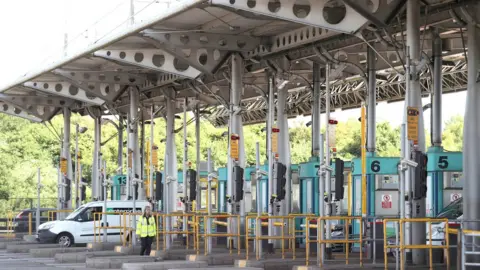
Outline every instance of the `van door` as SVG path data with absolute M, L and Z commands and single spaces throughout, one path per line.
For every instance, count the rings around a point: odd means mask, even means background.
M 78 238 L 75 239 L 75 243 L 94 243 L 94 214 L 102 212 L 102 206 L 96 206 L 94 207 L 89 207 L 84 210 L 79 216 L 77 220 L 77 227 L 75 231 L 77 232 Z M 97 242 L 98 240 L 98 236 L 102 237 L 102 231 L 98 232 L 97 229 Z M 97 220 L 102 218 L 101 215 L 95 215 L 95 217 Z M 104 238 L 100 238 L 101 241 Z

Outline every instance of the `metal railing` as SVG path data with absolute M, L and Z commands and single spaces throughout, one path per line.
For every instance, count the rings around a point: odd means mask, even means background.
M 461 238 L 461 269 L 464 270 L 469 266 L 480 267 L 480 262 L 476 261 L 468 261 L 468 257 L 478 258 L 480 255 L 480 245 L 477 243 L 480 243 L 480 230 L 475 230 L 461 229 L 457 232 Z M 470 239 L 472 241 L 466 241 Z
M 285 240 L 288 240 L 288 246 L 287 250 L 291 250 L 293 253 L 293 259 L 295 259 L 295 237 L 295 216 L 247 216 L 245 224 L 246 230 L 246 241 L 246 259 L 248 259 L 249 253 L 249 241 L 252 237 L 255 242 L 255 246 L 258 247 L 262 244 L 262 240 L 281 240 L 281 245 L 282 259 L 285 259 Z M 256 230 L 260 227 L 268 227 L 268 222 L 270 219 L 274 219 L 274 227 L 282 227 L 281 234 L 280 236 L 273 236 L 263 235 Z M 256 247 L 256 259 L 259 260 L 261 256 L 260 255 L 260 249 Z M 285 235 L 285 227 L 287 227 L 289 232 Z M 251 237 L 250 233 L 251 231 L 255 232 Z M 254 220 L 254 223 L 250 222 Z
M 157 213 L 159 214 L 155 214 L 157 222 L 157 251 L 159 246 L 159 236 L 163 236 L 163 250 L 166 250 L 166 241 L 167 236 L 172 235 L 180 235 L 185 236 L 186 240 L 186 249 L 189 249 L 190 243 L 190 235 L 194 238 L 193 246 L 195 247 L 195 235 L 196 231 L 195 220 L 196 215 L 191 213 L 179 213 L 163 214 Z M 173 220 L 176 219 L 176 225 L 171 228 L 167 228 L 166 224 L 169 217 L 171 220 L 170 224 L 174 224 Z M 180 229 L 184 227 L 180 224 L 182 224 L 185 217 L 187 222 L 186 230 Z M 190 231 L 189 226 L 192 226 L 191 230 Z
M 220 214 L 215 215 L 197 215 L 195 223 L 196 223 L 196 245 L 197 255 L 201 254 L 200 253 L 200 236 L 203 236 L 204 240 L 204 245 L 205 255 L 208 255 L 208 239 L 214 237 L 226 237 L 230 240 L 237 238 L 237 244 L 238 254 L 241 254 L 240 244 L 241 238 L 241 219 L 240 215 Z M 226 233 L 212 232 L 210 233 L 207 231 L 206 224 L 208 224 L 210 220 L 217 226 L 232 226 L 234 220 L 236 220 L 237 226 L 236 233 Z M 233 254 L 233 246 L 229 240 L 229 248 L 230 254 Z M 226 219 L 226 221 L 219 221 L 215 219 Z M 203 234 L 201 229 L 203 223 Z
M 60 219 L 59 214 L 69 214 L 74 210 L 70 209 L 62 209 L 60 210 L 51 210 L 47 212 L 48 216 L 48 221 L 52 221 Z
M 317 250 L 317 253 L 324 254 L 325 246 L 327 244 L 344 244 L 345 246 L 344 250 L 345 254 L 345 263 L 349 265 L 349 244 L 360 244 L 360 266 L 363 266 L 363 253 L 362 248 L 364 239 L 363 238 L 363 218 L 355 216 L 324 216 L 316 218 L 317 223 L 316 225 L 317 233 L 317 237 L 315 240 L 311 240 L 309 229 L 312 228 L 309 221 L 313 219 L 308 217 L 306 219 L 306 224 L 309 226 L 305 226 L 306 242 L 306 265 L 310 264 L 309 263 L 309 255 L 310 251 L 309 249 L 310 243 L 319 243 L 319 250 Z M 321 230 L 325 225 L 327 220 L 334 220 L 343 221 L 344 227 L 344 231 L 345 239 L 325 239 L 325 235 L 321 232 L 325 231 L 330 234 L 332 228 L 327 228 L 327 230 Z M 349 225 L 356 221 L 358 221 L 360 228 L 360 232 L 357 240 L 354 236 L 350 236 L 349 231 Z M 323 267 L 324 260 L 322 256 L 318 256 L 318 259 L 320 267 Z
M 448 270 L 450 268 L 449 243 L 449 228 L 448 219 L 444 218 L 415 218 L 403 219 L 395 218 L 393 219 L 384 219 L 383 223 L 384 231 L 384 261 L 385 269 L 388 269 L 388 265 L 387 254 L 388 249 L 395 249 L 399 250 L 400 256 L 399 259 L 397 255 L 397 260 L 400 259 L 400 269 L 403 270 L 405 269 L 405 256 L 404 254 L 406 249 L 429 249 L 429 268 L 433 270 L 433 249 L 444 249 L 446 256 L 446 265 Z M 405 240 L 404 229 L 405 223 L 427 223 L 429 227 L 429 242 L 426 244 L 405 244 Z M 445 222 L 444 245 L 433 245 L 432 236 L 432 223 L 440 223 Z M 391 222 L 399 223 L 399 243 L 392 245 L 387 243 L 387 223 Z
M 127 217 L 126 216 L 130 213 L 118 212 L 98 212 L 94 213 L 93 212 L 94 240 L 95 243 L 102 241 L 101 237 L 105 233 L 108 240 L 108 230 L 119 230 L 119 236 L 122 242 L 122 246 L 126 246 L 126 235 L 128 235 Z M 113 221 L 110 219 L 118 217 L 119 221 L 117 226 L 110 226 L 109 221 Z M 103 215 L 107 216 L 106 220 L 106 224 L 104 224 Z M 104 230 L 103 234 L 102 234 L 101 230 Z M 108 216 L 111 216 L 109 220 Z M 117 224 L 117 222 L 114 223 Z

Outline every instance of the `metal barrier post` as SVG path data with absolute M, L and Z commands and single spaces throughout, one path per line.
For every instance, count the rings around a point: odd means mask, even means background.
M 396 238 L 395 243 L 398 247 L 399 244 L 399 235 L 398 231 L 399 227 L 398 223 L 395 223 L 395 233 L 396 231 L 395 238 Z M 398 269 L 399 265 L 399 249 L 397 248 L 395 249 L 396 255 L 396 269 Z M 386 255 L 385 258 L 386 259 L 387 259 Z M 386 230 L 385 233 L 386 235 Z
M 465 235 L 462 229 L 460 229 L 461 237 L 462 249 L 461 256 L 461 260 L 462 270 L 466 270 L 466 242 Z
M 371 241 L 371 243 L 373 251 L 373 264 L 376 264 L 376 233 L 376 218 L 373 218 L 372 226 L 373 228 L 373 241 Z
M 32 235 L 32 213 L 29 213 L 28 218 L 28 229 L 29 235 Z

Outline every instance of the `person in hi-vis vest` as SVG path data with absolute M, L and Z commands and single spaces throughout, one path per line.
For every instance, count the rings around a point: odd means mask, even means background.
M 144 210 L 143 215 L 139 219 L 137 223 L 136 231 L 137 237 L 140 237 L 141 245 L 141 251 L 140 255 L 144 255 L 149 256 L 151 251 L 151 247 L 153 240 L 156 235 L 157 231 L 155 218 L 152 215 L 151 208 L 148 204 Z

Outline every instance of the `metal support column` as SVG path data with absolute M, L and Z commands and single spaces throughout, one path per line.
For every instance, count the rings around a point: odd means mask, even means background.
M 376 55 L 374 50 L 370 47 L 368 47 L 367 54 L 368 76 L 368 87 L 367 89 L 368 93 L 367 102 L 367 125 L 366 156 L 375 156 L 376 140 L 376 66 L 375 68 L 376 60 Z M 366 195 L 367 209 L 365 209 L 365 213 L 370 216 L 375 216 L 375 179 L 374 175 L 366 175 L 366 181 L 367 179 L 366 188 L 367 186 Z
M 442 142 L 442 82 L 442 40 L 435 28 L 433 35 L 433 57 L 434 61 L 433 74 L 433 87 L 432 110 L 432 142 L 433 146 L 441 146 Z
M 195 139 L 196 155 L 196 163 L 197 173 L 196 178 L 197 186 L 196 194 L 197 192 L 196 203 L 196 209 L 194 209 L 198 212 L 201 208 L 201 196 L 200 175 L 200 162 L 201 158 L 200 153 L 200 119 L 199 106 L 197 103 L 195 111 L 195 133 L 196 141 Z M 217 206 L 217 209 L 220 209 L 220 206 Z
M 207 212 L 208 216 L 212 216 L 212 194 L 211 190 L 212 186 L 212 176 L 213 172 L 211 156 L 211 150 L 209 147 L 207 150 L 208 177 L 207 175 L 208 182 L 207 180 L 207 197 L 208 197 L 207 201 L 209 202 L 207 205 Z M 208 236 L 207 241 L 207 254 L 211 254 L 212 250 L 212 238 Z M 212 219 L 208 218 L 207 221 L 207 234 L 211 234 L 212 232 Z
M 375 53 L 371 47 L 368 47 L 367 55 L 368 69 L 368 92 L 367 115 L 367 152 L 374 153 L 376 145 L 376 82 Z
M 319 216 L 321 217 L 325 216 L 325 204 L 323 199 L 325 191 L 325 170 L 321 167 L 325 167 L 324 158 L 324 134 L 318 134 L 320 143 L 319 162 L 319 168 L 318 172 L 319 176 L 319 181 L 318 190 L 319 194 L 318 198 L 319 204 Z M 321 250 L 325 250 L 325 246 L 321 249 L 320 243 L 317 246 L 317 264 L 320 264 L 320 258 L 323 262 L 325 259 L 325 253 L 320 253 L 320 249 Z M 324 239 L 325 233 L 323 221 L 322 220 L 318 226 L 320 229 L 320 235 L 322 240 Z
M 126 200 L 130 200 L 132 192 L 131 191 L 132 170 L 132 163 L 129 157 L 130 157 L 130 135 L 131 118 L 129 113 L 127 113 L 126 124 L 126 139 L 127 147 L 125 155 L 126 161 Z
M 79 208 L 79 202 L 81 202 L 79 198 L 79 183 L 80 181 L 79 170 L 78 166 L 80 162 L 78 157 L 79 153 L 79 149 L 78 145 L 79 141 L 79 127 L 78 122 L 75 126 L 76 135 L 75 138 L 75 156 L 74 161 L 75 159 L 75 164 L 74 166 L 75 170 L 73 180 L 75 183 L 75 208 Z
M 64 120 L 63 144 L 62 157 L 67 160 L 67 171 L 65 176 L 64 174 L 64 180 L 63 182 L 65 185 L 68 180 L 71 183 L 73 183 L 73 177 L 70 150 L 70 135 L 71 112 L 69 108 L 64 108 L 63 112 Z M 62 209 L 63 208 L 71 209 L 72 205 L 71 204 L 71 198 L 67 201 L 65 196 L 67 191 L 67 187 L 68 186 L 64 185 L 63 190 L 64 200 Z M 71 195 L 71 185 L 69 187 L 70 189 L 69 191 Z
M 480 128 L 480 120 L 478 116 L 480 115 L 480 84 L 478 78 L 478 74 L 480 51 L 480 30 L 474 21 L 468 23 L 467 33 L 468 39 L 467 45 L 468 49 L 468 75 L 467 92 L 463 139 L 464 144 L 463 151 L 463 171 L 465 181 L 463 191 L 463 211 L 464 215 L 463 220 L 477 222 L 465 222 L 465 229 L 474 230 L 480 230 L 480 207 L 471 207 L 480 205 L 480 197 L 478 193 L 480 189 L 480 184 L 478 180 L 480 177 L 480 168 L 479 164 L 480 158 L 480 144 L 478 140 L 478 132 Z M 469 7 L 474 20 L 479 21 L 480 4 L 476 4 Z M 469 262 L 479 262 L 480 258 L 475 258 L 471 255 L 466 257 Z M 470 244 L 480 245 L 479 240 L 474 241 L 474 243 L 467 243 L 470 247 L 467 251 L 473 251 Z M 466 269 L 472 269 L 475 267 L 469 267 Z M 473 238 L 478 239 L 478 237 Z
M 154 140 L 154 128 L 155 124 L 154 119 L 154 105 L 152 105 L 151 108 L 150 130 L 150 135 L 149 152 L 150 154 L 148 158 L 149 158 L 149 180 L 150 178 L 149 185 L 149 194 L 146 195 L 151 199 L 153 199 L 155 195 L 154 190 L 154 172 L 155 168 L 154 163 L 158 163 L 158 160 L 153 161 Z
M 124 125 L 123 120 L 124 120 L 122 116 L 119 116 L 118 134 L 118 138 L 117 157 L 117 169 L 116 173 L 120 175 L 123 174 L 123 137 Z
M 41 172 L 39 167 L 37 170 L 37 198 L 36 217 L 36 225 L 35 232 L 38 232 L 38 228 L 40 224 L 40 217 L 41 199 L 40 201 L 41 193 L 41 187 L 42 189 L 41 180 Z
M 232 57 L 231 92 L 230 99 L 230 116 L 229 139 L 231 144 L 231 134 L 239 134 L 239 160 L 235 160 L 230 156 L 227 164 L 228 170 L 227 193 L 232 202 L 227 205 L 228 213 L 236 214 L 240 214 L 241 218 L 241 223 L 243 223 L 245 214 L 244 204 L 244 200 L 234 204 L 233 197 L 235 193 L 235 185 L 233 181 L 233 167 L 236 165 L 244 167 L 245 158 L 244 153 L 244 147 L 243 128 L 240 111 L 240 105 L 243 86 L 243 69 L 244 69 L 242 57 L 238 54 L 233 54 Z M 236 233 L 237 221 L 233 220 L 228 228 L 228 233 Z M 245 228 L 241 224 L 240 228 Z
M 275 157 L 273 152 L 272 139 L 272 129 L 274 121 L 274 115 L 275 111 L 274 102 L 274 91 L 275 85 L 274 74 L 268 74 L 268 102 L 267 135 L 267 142 L 268 164 L 268 198 L 269 202 L 268 207 L 268 216 L 270 217 L 274 215 L 274 200 L 273 196 L 274 192 L 274 183 L 273 166 Z M 269 217 L 268 224 L 268 236 L 274 236 L 275 234 L 273 224 L 273 219 Z M 273 245 L 274 242 L 272 238 L 268 240 L 269 245 Z
M 321 71 L 319 63 L 314 62 L 313 65 L 313 103 L 311 119 L 312 123 L 312 156 L 319 156 L 320 146 L 320 138 L 319 134 L 321 133 L 320 129 L 321 123 L 321 91 L 320 87 L 321 83 Z
M 188 165 L 187 167 L 188 153 L 187 128 L 187 114 L 188 98 L 185 98 L 183 106 L 183 167 L 182 165 L 183 173 L 183 194 L 184 206 L 183 210 L 184 214 L 188 213 L 188 207 L 190 198 L 188 198 L 187 187 L 189 183 L 187 179 L 187 173 Z M 183 218 L 183 231 L 186 231 L 188 227 L 187 221 L 187 217 L 185 215 Z
M 407 156 L 410 156 L 411 151 L 415 149 L 425 153 L 425 141 L 424 126 L 420 84 L 417 67 L 420 62 L 421 51 L 420 44 L 420 2 L 416 0 L 408 0 L 407 5 L 407 46 L 409 50 L 408 54 L 412 61 L 410 64 L 409 84 L 406 93 L 406 106 L 417 108 L 419 113 L 418 122 L 418 142 L 409 142 L 410 147 L 406 149 Z M 426 238 L 425 224 L 416 222 L 409 224 L 411 236 L 411 244 L 425 244 Z M 426 217 L 426 211 L 425 198 L 418 200 L 413 200 L 412 209 L 412 217 Z M 411 251 L 412 262 L 415 264 L 425 264 L 425 250 L 415 249 Z M 413 170 L 409 169 L 407 174 L 409 181 L 420 181 L 413 177 Z M 405 110 L 405 120 L 407 110 Z M 411 193 L 408 193 L 410 198 Z M 409 257 L 407 252 L 407 258 Z
M 141 116 L 138 115 L 139 101 L 139 94 L 137 89 L 131 86 L 130 91 L 130 107 L 129 114 L 130 118 L 129 129 L 129 150 L 132 156 L 131 160 L 132 164 L 131 163 L 132 172 L 129 180 L 137 179 L 142 180 L 141 175 L 142 175 L 141 170 L 140 154 L 138 132 L 138 123 Z M 137 183 L 137 187 L 131 190 L 131 196 L 135 195 L 136 191 L 138 194 L 137 199 L 142 200 L 145 198 L 143 184 Z
M 140 176 L 139 178 L 142 182 L 138 184 L 139 189 L 138 195 L 138 199 L 141 200 L 145 199 L 146 195 L 145 181 L 146 171 L 147 158 L 146 154 L 145 131 L 145 123 L 144 114 L 142 110 L 140 113 L 140 144 L 139 149 L 140 169 L 139 167 Z M 142 191 L 140 191 L 141 188 Z
M 325 105 L 326 103 L 325 114 L 326 129 L 325 136 L 326 140 L 325 141 L 325 151 L 326 155 L 325 164 L 326 166 L 330 166 L 330 149 L 329 142 L 330 144 L 329 131 L 330 127 L 329 123 L 330 117 L 330 77 L 329 79 L 330 73 L 330 64 L 327 64 L 326 69 L 326 86 Z M 327 207 L 326 216 L 331 216 L 332 209 L 331 194 L 331 171 L 326 169 L 325 180 L 325 186 L 327 197 Z M 331 234 L 330 227 L 331 229 L 330 223 L 331 224 L 330 220 L 326 220 L 326 238 L 327 240 L 331 239 Z M 331 244 L 326 244 L 326 252 L 327 258 L 330 258 L 332 252 L 331 248 Z
M 262 205 L 261 198 L 262 198 L 260 185 L 260 180 L 262 176 L 260 169 L 261 164 L 260 157 L 260 146 L 259 142 L 256 142 L 256 196 L 256 201 L 257 217 L 260 217 L 262 214 Z M 255 250 L 257 254 L 260 254 L 260 258 L 263 258 L 262 245 L 262 243 L 258 243 L 258 241 L 254 241 L 255 245 Z M 262 226 L 258 226 L 258 221 L 255 225 L 255 230 L 256 235 L 261 235 L 262 233 Z
M 169 214 L 175 210 L 175 200 L 173 199 L 176 195 L 175 190 L 172 186 L 176 184 L 176 178 L 177 174 L 176 165 L 176 157 L 174 141 L 175 137 L 174 129 L 175 123 L 175 99 L 172 98 L 166 102 L 167 104 L 167 119 L 166 146 L 165 155 L 166 153 L 165 167 L 166 175 L 164 184 L 166 193 L 164 193 L 166 214 Z M 171 245 L 171 236 L 167 234 L 166 239 L 166 248 L 169 249 Z M 167 217 L 166 222 L 166 230 L 169 231 L 171 230 L 171 219 Z
M 290 213 L 291 205 L 291 187 L 290 166 L 291 162 L 290 157 L 290 148 L 289 133 L 288 120 L 287 115 L 285 111 L 286 101 L 288 93 L 288 89 L 286 87 L 282 89 L 278 89 L 277 102 L 277 126 L 280 131 L 278 135 L 278 147 L 279 161 L 285 165 L 287 169 L 286 174 L 286 184 L 285 188 L 286 192 L 286 195 L 281 207 L 281 215 L 287 215 Z
M 94 121 L 94 150 L 93 154 L 92 175 L 92 182 L 91 186 L 92 190 L 92 200 L 99 200 L 101 196 L 102 188 L 101 190 L 100 174 L 100 170 L 101 148 L 101 116 L 96 114 Z

